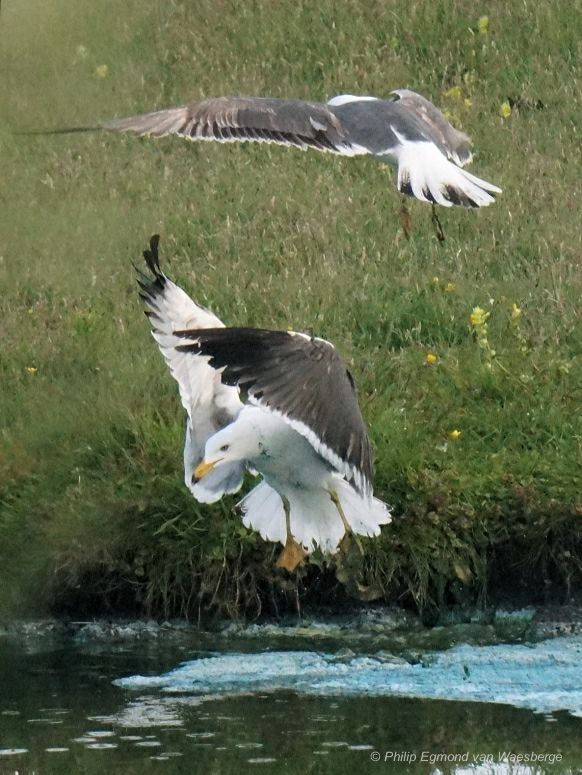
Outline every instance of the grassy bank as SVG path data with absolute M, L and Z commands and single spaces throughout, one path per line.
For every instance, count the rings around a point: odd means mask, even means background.
M 511 597 L 520 601 L 570 597 L 582 579 L 581 422 L 581 238 L 579 159 L 582 112 L 579 96 L 582 14 L 570 4 L 427 2 L 257 3 L 52 0 L 6 0 L 0 21 L 0 616 L 47 611 L 147 611 L 154 614 L 253 613 L 294 605 L 297 597 L 340 606 L 348 596 L 404 602 L 426 610 Z M 183 418 L 176 391 L 142 318 L 131 266 L 154 231 L 160 231 L 166 271 L 228 323 L 304 329 L 333 340 L 352 365 L 377 456 L 376 493 L 393 507 L 394 521 L 376 541 L 331 563 L 315 560 L 291 580 L 272 568 L 276 549 L 243 528 L 230 500 L 211 508 L 198 506 L 182 485 Z M 324 99 L 341 92 L 384 94 L 402 85 L 418 90 L 442 106 L 476 142 L 475 172 L 505 189 L 495 206 L 479 212 L 441 211 L 447 241 L 438 244 L 430 226 L 430 208 L 411 202 L 415 230 L 407 242 L 400 229 L 392 175 L 374 163 L 276 148 L 146 141 L 98 134 L 43 137 L 14 136 L 14 130 L 81 124 L 219 94 L 259 94 Z

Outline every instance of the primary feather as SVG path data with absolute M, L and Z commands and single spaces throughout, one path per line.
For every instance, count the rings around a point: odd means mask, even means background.
M 282 566 L 291 569 L 302 554 L 318 547 L 327 552 L 335 552 L 346 530 L 364 535 L 377 535 L 381 525 L 391 521 L 387 506 L 371 496 L 373 468 L 371 448 L 358 404 L 353 378 L 331 342 L 292 332 L 242 328 L 226 328 L 213 313 L 197 304 L 160 270 L 158 258 L 158 236 L 154 236 L 144 256 L 153 278 L 138 271 L 138 280 L 154 337 L 179 387 L 182 402 L 188 414 L 184 455 L 186 483 L 198 501 L 209 503 L 240 489 L 245 471 L 262 474 L 265 480 L 240 501 L 244 524 L 257 530 L 266 539 L 285 543 Z M 239 388 L 247 394 L 247 403 L 240 402 Z M 304 549 L 289 550 L 292 542 Z

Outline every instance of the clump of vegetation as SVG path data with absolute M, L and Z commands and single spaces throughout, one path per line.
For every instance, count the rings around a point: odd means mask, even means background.
M 417 607 L 431 620 L 443 606 L 571 598 L 582 579 L 581 367 L 579 170 L 571 162 L 578 152 L 580 12 L 567 4 L 497 5 L 487 18 L 454 1 L 361 3 L 216 4 L 77 3 L 74 9 L 58 0 L 37 0 L 34 47 L 31 43 L 30 4 L 3 8 L 0 95 L 0 320 L 0 616 L 50 611 L 248 616 L 293 609 L 306 601 L 340 607 L 350 599 L 398 602 Z M 276 549 L 243 527 L 232 498 L 212 507 L 197 505 L 182 484 L 183 417 L 176 391 L 141 314 L 131 265 L 154 232 L 162 233 L 167 272 L 230 324 L 306 329 L 332 340 L 351 363 L 376 452 L 376 494 L 391 505 L 394 518 L 378 538 L 330 559 L 316 556 L 292 578 L 273 568 Z M 39 138 L 13 136 L 10 130 L 82 124 L 226 92 L 321 99 L 343 92 L 383 94 L 402 85 L 417 89 L 440 105 L 477 143 L 476 173 L 504 187 L 498 203 L 482 212 L 443 211 L 444 245 L 435 240 L 427 206 L 410 202 L 414 230 L 408 242 L 399 229 L 398 199 L 382 168 L 370 162 L 252 146 L 191 145 L 170 139 L 157 142 L 97 134 Z

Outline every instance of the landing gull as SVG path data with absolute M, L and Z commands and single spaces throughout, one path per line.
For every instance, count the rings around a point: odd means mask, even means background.
M 138 280 L 154 337 L 178 385 L 187 418 L 184 464 L 186 485 L 199 502 L 212 503 L 241 488 L 245 471 L 261 474 L 264 479 L 239 502 L 245 525 L 258 531 L 264 539 L 285 545 L 277 564 L 291 571 L 315 548 L 334 554 L 346 534 L 376 536 L 391 518 L 387 506 L 372 495 L 373 464 L 371 447 L 358 403 L 353 378 L 334 346 L 325 340 L 295 332 L 248 328 L 228 328 L 210 311 L 197 304 L 161 271 L 158 258 L 159 237 L 155 234 L 143 256 L 153 277 L 138 271 Z
M 483 207 L 492 203 L 500 188 L 461 169 L 472 160 L 470 137 L 452 126 L 438 108 L 427 99 L 409 89 L 396 89 L 389 99 L 350 95 L 339 95 L 324 103 L 287 99 L 252 97 L 218 97 L 191 104 L 130 117 L 110 120 L 95 126 L 58 130 L 54 132 L 105 130 L 127 132 L 140 136 L 161 137 L 175 135 L 191 140 L 206 140 L 222 142 L 261 142 L 321 151 L 350 157 L 368 155 L 397 168 L 397 187 L 400 192 L 426 202 L 446 206 Z

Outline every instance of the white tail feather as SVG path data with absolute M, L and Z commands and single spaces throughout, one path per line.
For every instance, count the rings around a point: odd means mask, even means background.
M 469 173 L 448 160 L 433 143 L 409 141 L 395 131 L 401 144 L 398 149 L 398 189 L 423 201 L 434 202 L 446 207 L 456 204 L 469 207 L 482 207 L 491 204 L 494 200 L 493 194 L 500 193 L 500 188 Z
M 309 552 L 317 547 L 327 553 L 335 553 L 345 533 L 345 528 L 339 513 L 330 496 L 324 489 L 295 489 L 286 493 L 290 506 L 290 519 L 292 536 Z M 244 512 L 243 522 L 247 527 L 257 530 L 264 539 L 285 544 L 286 536 L 285 515 L 281 496 L 264 481 L 256 487 L 238 504 Z M 389 523 L 391 519 L 387 506 L 376 498 L 361 497 L 348 482 L 338 476 L 333 478 L 332 485 L 339 498 L 346 520 L 353 532 L 361 535 L 374 536 L 380 534 L 380 525 Z
M 378 499 L 363 497 L 345 480 L 338 476 L 334 480 L 334 486 L 347 521 L 354 533 L 366 536 L 376 536 L 380 534 L 380 525 L 391 523 L 391 516 L 387 505 Z
M 293 537 L 309 552 L 318 546 L 324 553 L 334 553 L 345 533 L 345 529 L 339 514 L 328 493 L 323 488 L 315 490 L 294 490 L 289 498 L 291 519 L 291 529 Z
M 282 499 L 278 493 L 263 480 L 259 485 L 252 490 L 237 504 L 243 511 L 243 523 L 246 527 L 258 531 L 263 539 L 284 544 L 286 539 L 285 517 Z

